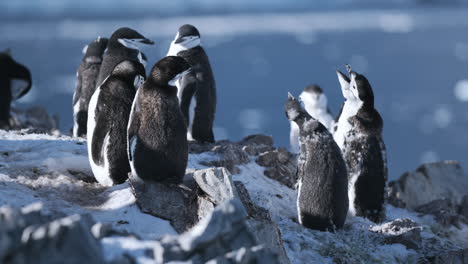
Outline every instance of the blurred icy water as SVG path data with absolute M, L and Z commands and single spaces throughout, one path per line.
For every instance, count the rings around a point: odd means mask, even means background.
M 296 95 L 309 83 L 318 83 L 323 87 L 329 98 L 330 107 L 336 115 L 343 101 L 334 70 L 349 62 L 356 71 L 364 73 L 373 85 L 377 107 L 384 119 L 384 135 L 387 145 L 391 179 L 395 178 L 405 171 L 414 169 L 422 162 L 444 159 L 456 159 L 467 165 L 468 129 L 468 16 L 468 9 L 428 9 L 405 11 L 358 11 L 268 15 L 239 15 L 133 19 L 125 20 L 80 20 L 0 22 L 0 48 L 12 47 L 14 57 L 32 70 L 34 86 L 30 94 L 20 102 L 20 106 L 43 105 L 52 113 L 59 114 L 62 131 L 68 133 L 72 125 L 72 110 L 71 103 L 75 82 L 75 72 L 80 62 L 82 46 L 98 35 L 107 36 L 119 26 L 130 26 L 156 41 L 158 45 L 144 49 L 152 65 L 165 54 L 178 26 L 185 23 L 192 23 L 199 27 L 214 70 L 218 89 L 218 109 L 215 123 L 217 139 L 228 138 L 235 141 L 250 133 L 263 133 L 273 135 L 277 145 L 288 146 L 289 125 L 284 115 L 283 104 L 289 91 Z

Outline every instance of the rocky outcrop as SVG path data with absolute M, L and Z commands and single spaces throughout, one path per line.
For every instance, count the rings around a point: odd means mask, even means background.
M 256 163 L 261 166 L 265 167 L 264 175 L 277 181 L 293 189 L 297 181 L 297 157 L 283 148 L 279 148 L 269 151 L 260 154 L 256 160 Z
M 458 214 L 456 205 L 452 203 L 452 201 L 448 199 L 438 199 L 432 201 L 428 203 L 417 207 L 415 211 L 420 213 L 424 215 L 433 215 L 435 220 L 444 227 L 448 227 L 452 225 L 459 226 L 462 220 L 462 216 Z
M 197 225 L 187 232 L 176 237 L 172 236 L 165 237 L 160 240 L 154 250 L 154 254 L 156 263 L 165 263 L 173 261 L 190 261 L 190 263 L 206 263 L 210 261 L 213 263 L 244 263 L 241 259 L 254 259 L 261 260 L 256 263 L 278 263 L 274 253 L 263 250 L 258 250 L 256 240 L 249 230 L 245 222 L 246 212 L 239 200 L 229 200 L 222 203 L 209 215 L 200 221 Z M 232 257 L 239 255 L 240 259 Z M 227 262 L 230 260 L 234 262 Z
M 2 207 L 0 211 L 0 263 L 58 263 L 104 263 L 101 246 L 97 239 L 91 234 L 91 229 L 94 222 L 89 215 L 73 215 L 51 221 L 49 217 L 40 214 L 40 208 L 35 208 L 31 211 L 27 211 L 6 207 Z
M 420 206 L 427 204 L 432 201 L 440 199 L 449 199 L 453 204 L 457 205 L 461 203 L 462 199 L 468 192 L 468 178 L 465 174 L 459 163 L 455 161 L 444 161 L 442 162 L 425 164 L 421 166 L 414 172 L 408 172 L 403 175 L 397 180 L 389 183 L 389 202 L 396 206 L 409 208 L 413 210 Z
M 374 226 L 370 228 L 370 231 L 378 233 L 384 235 L 384 243 L 389 244 L 393 244 L 397 243 L 402 244 L 411 249 L 418 250 L 421 246 L 422 241 L 421 234 L 422 227 L 412 220 L 408 218 L 400 218 L 380 225 Z
M 155 182 L 144 182 L 140 179 L 130 175 L 130 180 L 138 205 L 143 212 L 169 221 L 176 231 L 180 233 L 185 231 L 194 225 L 198 221 L 197 212 L 198 208 L 197 203 L 197 196 L 194 190 L 192 190 L 182 185 L 166 184 Z
M 10 126 L 12 130 L 27 129 L 23 131 L 29 134 L 33 133 L 40 134 L 48 134 L 59 135 L 59 125 L 58 116 L 50 116 L 45 108 L 37 106 L 26 109 L 11 108 Z

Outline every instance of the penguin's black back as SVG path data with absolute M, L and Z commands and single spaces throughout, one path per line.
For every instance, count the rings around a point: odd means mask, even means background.
M 77 73 L 77 82 L 73 98 L 74 116 L 76 134 L 73 136 L 83 136 L 87 134 L 87 120 L 88 116 L 87 114 L 89 102 L 97 86 L 96 84 L 100 69 L 101 68 L 102 58 L 108 40 L 105 38 L 101 38 L 90 43 L 79 67 Z
M 133 155 L 129 154 L 130 160 L 134 162 L 134 167 L 138 176 L 144 180 L 172 183 L 181 183 L 185 174 L 188 157 L 188 145 L 186 136 L 187 130 L 179 105 L 177 97 L 177 91 L 176 87 L 170 86 L 165 86 L 152 82 L 149 78 L 138 91 L 129 126 L 128 135 L 129 144 L 132 144 L 132 140 L 136 140 L 135 145 L 135 151 Z
M 104 161 L 103 159 L 104 155 L 107 155 L 109 166 L 110 175 L 114 183 L 121 183 L 126 180 L 128 172 L 130 172 L 130 167 L 126 150 L 126 132 L 131 106 L 135 95 L 135 91 L 133 85 L 111 76 L 100 87 L 100 92 L 95 112 L 96 125 L 93 134 L 91 150 L 91 154 L 94 161 L 97 165 L 102 165 Z M 107 154 L 103 148 L 104 140 L 107 134 L 109 134 L 109 141 Z
M 181 81 L 189 89 L 184 89 L 181 102 L 181 108 L 187 123 L 189 119 L 188 115 L 190 103 L 193 95 L 195 96 L 196 104 L 192 127 L 192 137 L 196 140 L 202 142 L 214 142 L 213 125 L 216 109 L 216 85 L 214 77 L 208 57 L 204 50 L 201 46 L 179 52 L 177 55 L 185 59 L 192 66 L 192 72 L 184 77 Z
M 106 77 L 110 75 L 113 69 L 121 62 L 125 60 L 136 61 L 134 62 L 139 62 L 138 55 L 139 51 L 127 48 L 120 46 L 122 47 L 109 48 L 105 53 L 104 51 L 103 59 L 99 74 L 96 82 L 96 86 L 98 86 L 104 81 Z
M 301 127 L 301 151 L 298 163 L 298 172 L 301 182 L 302 180 L 299 200 L 301 223 L 308 228 L 324 231 L 342 227 L 345 221 L 348 209 L 348 183 L 346 166 L 341 154 L 341 151 L 326 128 L 316 120 L 318 124 L 316 129 L 312 132 L 304 132 L 304 128 Z

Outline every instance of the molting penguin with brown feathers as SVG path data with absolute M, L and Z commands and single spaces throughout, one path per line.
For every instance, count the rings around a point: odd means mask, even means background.
M 191 67 L 182 57 L 169 56 L 162 59 L 154 65 L 147 79 L 137 92 L 133 103 L 128 126 L 128 154 L 131 166 L 132 175 L 144 181 L 152 181 L 177 184 L 182 182 L 186 169 L 188 156 L 187 128 L 179 104 L 175 84 L 186 75 L 190 73 Z
M 94 176 L 99 183 L 109 186 L 115 184 L 123 183 L 127 178 L 130 171 L 130 165 L 128 161 L 127 150 L 127 127 L 131 108 L 135 95 L 136 91 L 141 85 L 145 76 L 145 70 L 142 64 L 137 61 L 128 60 L 124 60 L 117 65 L 106 80 L 97 88 L 90 101 L 88 111 L 88 120 L 87 135 L 89 159 Z
M 32 85 L 32 80 L 30 72 L 25 66 L 19 63 L 12 58 L 10 50 L 6 50 L 0 53 L 0 129 L 6 129 L 10 128 L 10 113 L 11 103 L 27 94 Z
M 73 97 L 73 116 L 74 120 L 73 133 L 73 137 L 81 137 L 86 136 L 87 132 L 88 104 L 96 88 L 96 83 L 99 73 L 102 61 L 102 56 L 107 46 L 108 39 L 99 37 L 87 45 L 83 50 L 84 55 L 77 72 L 77 79 L 75 91 Z
M 297 206 L 299 223 L 309 228 L 323 231 L 327 230 L 331 231 L 337 228 L 341 228 L 344 224 L 348 210 L 348 199 L 347 190 L 348 186 L 346 166 L 340 151 L 331 134 L 318 120 L 308 114 L 294 97 L 289 93 L 285 108 L 287 118 L 298 125 L 300 133 L 299 137 L 300 143 L 300 152 L 298 160 L 298 189 Z
M 176 83 L 180 105 L 188 128 L 188 139 L 200 142 L 214 142 L 213 125 L 215 117 L 216 107 L 216 86 L 214 77 L 208 57 L 205 51 L 201 45 L 200 34 L 197 28 L 192 25 L 187 24 L 180 27 L 177 34 L 168 51 L 168 56 L 178 56 L 184 58 L 192 68 L 192 72 L 186 75 Z
M 338 77 L 345 100 L 334 134 L 334 139 L 341 148 L 348 170 L 349 188 L 348 192 L 349 198 L 349 214 L 353 216 L 360 216 L 365 217 L 375 222 L 379 222 L 385 219 L 385 209 L 384 205 L 385 193 L 385 188 L 388 174 L 386 152 L 382 134 L 383 126 L 383 121 L 380 115 L 374 106 L 374 96 L 372 88 L 366 77 L 353 71 L 349 65 L 346 65 L 349 77 L 337 70 Z

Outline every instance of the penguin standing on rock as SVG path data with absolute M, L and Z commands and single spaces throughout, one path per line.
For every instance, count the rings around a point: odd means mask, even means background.
M 168 51 L 168 56 L 178 56 L 184 58 L 192 68 L 192 72 L 186 75 L 179 81 L 176 84 L 178 91 L 177 95 L 179 99 L 181 109 L 185 119 L 188 129 L 188 139 L 203 142 L 214 142 L 213 125 L 216 109 L 216 86 L 214 77 L 208 57 L 201 45 L 200 34 L 196 27 L 187 24 L 180 27 L 177 34 Z
M 117 64 L 125 60 L 137 61 L 145 65 L 145 57 L 139 50 L 138 45 L 143 44 L 149 45 L 153 45 L 155 43 L 153 41 L 146 38 L 136 31 L 127 27 L 123 27 L 115 31 L 111 36 L 108 43 L 107 48 L 103 56 L 103 59 L 96 85 L 99 86 L 104 80 L 110 74 Z
M 99 37 L 86 46 L 83 50 L 84 55 L 77 72 L 77 82 L 73 98 L 73 115 L 74 119 L 73 134 L 74 137 L 81 137 L 86 136 L 87 132 L 88 104 L 96 88 L 96 84 L 102 61 L 102 56 L 107 46 L 108 39 Z
M 175 56 L 168 56 L 156 63 L 147 79 L 137 92 L 135 99 L 133 103 L 128 126 L 128 154 L 131 166 L 132 175 L 146 181 L 152 181 L 177 184 L 182 182 L 187 165 L 188 153 L 187 130 L 177 97 L 177 89 L 174 84 L 190 72 L 190 65 L 182 58 Z
M 11 102 L 20 98 L 26 94 L 30 89 L 32 85 L 32 81 L 30 71 L 24 66 L 15 61 L 12 57 L 8 49 L 0 53 L 0 129 L 6 129 L 10 128 L 10 112 Z
M 130 111 L 136 91 L 144 80 L 145 76 L 145 70 L 142 64 L 136 61 L 124 60 L 117 65 L 106 80 L 97 89 L 93 95 L 89 104 L 88 113 L 88 121 L 87 134 L 89 159 L 93 173 L 98 182 L 104 185 L 109 186 L 122 183 L 126 180 L 130 171 L 130 166 L 128 161 L 127 150 L 126 134 Z
M 298 196 L 297 201 L 298 217 L 299 223 L 309 228 L 324 231 L 343 227 L 348 210 L 348 199 L 347 190 L 348 186 L 346 166 L 340 151 L 331 134 L 318 120 L 308 114 L 294 97 L 289 94 L 285 108 L 288 119 L 296 123 L 300 130 L 300 153 L 298 161 Z
M 384 202 L 385 188 L 387 177 L 386 153 L 382 135 L 383 121 L 380 115 L 374 107 L 374 97 L 371 85 L 367 79 L 362 75 L 355 72 L 347 64 L 347 70 L 350 76 L 349 77 L 337 70 L 338 77 L 345 100 L 334 134 L 334 139 L 341 148 L 348 170 L 349 189 L 348 193 L 350 205 L 349 211 L 350 215 L 366 217 L 372 221 L 377 222 L 384 220 L 385 214 Z
M 302 102 L 307 113 L 319 121 L 323 125 L 332 133 L 334 125 L 334 120 L 332 115 L 327 105 L 327 98 L 320 86 L 316 85 L 308 85 L 304 90 L 299 97 Z M 299 128 L 295 122 L 290 122 L 290 139 L 291 151 L 294 153 L 299 153 Z

